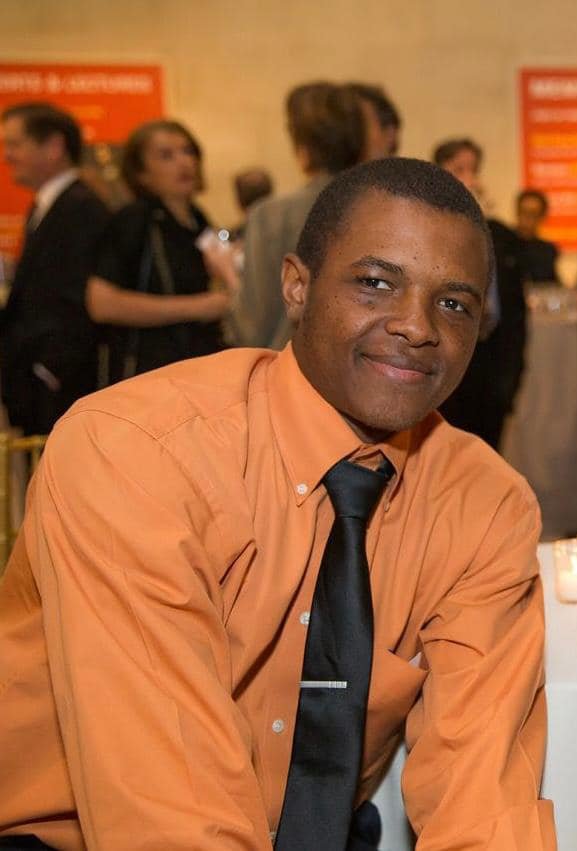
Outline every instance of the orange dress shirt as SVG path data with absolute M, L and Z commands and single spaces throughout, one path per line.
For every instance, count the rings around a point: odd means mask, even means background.
M 317 571 L 334 516 L 321 478 L 343 456 L 373 466 L 385 452 L 398 472 L 373 514 L 366 539 L 375 613 L 375 647 L 359 802 L 374 794 L 405 722 L 410 753 L 402 780 L 407 812 L 419 837 L 417 851 L 553 851 L 555 843 L 551 803 L 539 800 L 546 723 L 543 684 L 543 615 L 536 549 L 540 525 L 536 502 L 525 482 L 479 439 L 456 430 L 433 413 L 418 427 L 377 446 L 365 445 L 304 378 L 289 346 L 282 352 L 238 350 L 170 366 L 80 400 L 55 428 L 31 490 L 26 519 L 2 584 L 0 596 L 0 834 L 33 833 L 61 851 L 270 851 L 282 803 L 289 762 L 308 617 Z

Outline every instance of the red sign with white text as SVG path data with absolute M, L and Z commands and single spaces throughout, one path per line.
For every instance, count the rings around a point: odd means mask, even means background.
M 541 190 L 549 200 L 550 212 L 543 228 L 543 236 L 567 250 L 577 251 L 577 69 L 539 69 L 521 70 L 521 115 L 524 187 Z
M 0 111 L 19 102 L 30 101 L 46 101 L 71 113 L 81 126 L 87 154 L 86 175 L 94 180 L 95 188 L 102 190 L 103 196 L 114 191 L 114 182 L 118 180 L 116 163 L 120 147 L 132 130 L 140 123 L 163 116 L 163 76 L 161 67 L 145 65 L 55 64 L 15 63 L 0 65 Z M 22 228 L 23 215 L 30 203 L 30 192 L 14 185 L 5 164 L 0 161 L 0 254 L 11 256 L 17 254 Z

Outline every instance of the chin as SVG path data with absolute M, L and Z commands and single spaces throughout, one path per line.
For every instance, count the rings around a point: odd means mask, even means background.
M 391 434 L 407 430 L 415 426 L 428 416 L 435 407 L 434 405 L 424 405 L 407 409 L 388 410 L 385 415 L 382 409 L 359 412 L 358 416 L 351 418 L 369 433 Z

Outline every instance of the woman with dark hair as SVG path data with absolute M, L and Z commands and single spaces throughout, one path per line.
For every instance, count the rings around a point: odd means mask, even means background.
M 221 347 L 220 321 L 229 309 L 235 284 L 232 262 L 211 237 L 207 218 L 190 200 L 203 187 L 201 149 L 188 130 L 177 122 L 161 120 L 147 123 L 135 130 L 125 146 L 122 168 L 123 177 L 137 199 L 115 215 L 103 239 L 98 259 L 87 289 L 87 308 L 93 320 L 109 326 L 105 383 L 110 383 L 178 360 L 212 353 Z M 225 285 L 219 290 L 209 290 L 211 276 Z

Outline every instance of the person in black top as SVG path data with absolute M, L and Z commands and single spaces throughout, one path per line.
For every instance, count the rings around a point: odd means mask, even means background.
M 107 384 L 183 359 L 213 353 L 222 347 L 219 321 L 228 311 L 236 281 L 231 259 L 210 230 L 206 217 L 190 200 L 202 182 L 200 147 L 187 129 L 175 121 L 152 121 L 138 128 L 130 137 L 125 148 L 122 168 L 124 177 L 136 197 L 136 201 L 118 212 L 113 218 L 101 244 L 99 255 L 87 291 L 88 311 L 95 322 L 108 324 Z M 218 292 L 209 289 L 210 277 L 218 278 L 226 286 Z
M 547 215 L 549 206 L 546 196 L 538 190 L 526 189 L 519 193 L 516 200 L 517 222 L 516 231 L 521 241 L 523 271 L 524 279 L 532 283 L 559 283 L 556 267 L 558 252 L 557 246 L 552 242 L 539 238 L 538 233 L 541 224 Z

